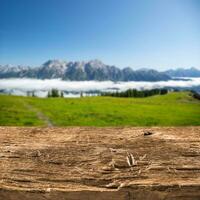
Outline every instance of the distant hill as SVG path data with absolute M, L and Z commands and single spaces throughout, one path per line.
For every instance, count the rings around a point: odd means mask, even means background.
M 61 78 L 65 80 L 72 80 L 76 81 L 91 80 L 104 81 L 108 80 L 115 81 L 160 81 L 171 80 L 170 76 L 165 73 L 150 69 L 133 70 L 129 67 L 122 69 L 120 69 L 114 66 L 107 65 L 98 60 L 92 60 L 88 62 L 68 62 L 56 60 L 49 60 L 39 67 L 19 66 L 11 66 L 7 65 L 3 66 L 0 66 L 0 78 L 27 78 L 48 79 Z
M 193 68 L 185 69 L 181 68 L 174 70 L 170 69 L 172 70 L 165 71 L 166 74 L 172 77 L 200 77 L 200 70 L 196 69 L 198 68 L 191 67 Z

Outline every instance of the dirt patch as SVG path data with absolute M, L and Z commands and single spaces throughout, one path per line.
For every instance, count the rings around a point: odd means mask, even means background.
M 112 199 L 148 199 L 152 200 L 163 199 L 200 199 L 200 127 L 158 128 L 90 128 L 86 127 L 60 128 L 32 128 L 0 127 L 0 199 L 14 200 L 21 199 L 82 199 L 103 199 L 107 200 Z M 131 162 L 127 160 L 127 155 L 135 157 Z M 149 131 L 153 134 L 148 135 L 144 135 L 144 131 Z

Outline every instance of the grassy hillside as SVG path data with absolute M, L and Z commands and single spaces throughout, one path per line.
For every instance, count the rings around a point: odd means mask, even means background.
M 26 97 L 8 96 L 0 95 L 0 125 L 8 125 L 31 126 L 46 125 L 47 123 L 44 118 L 50 121 L 54 126 L 130 126 L 173 126 L 196 125 L 200 125 L 200 102 L 192 97 L 186 92 L 179 92 L 177 93 L 172 93 L 161 96 L 156 96 L 145 98 L 124 98 L 102 97 L 89 97 L 73 99 L 71 98 L 38 98 Z

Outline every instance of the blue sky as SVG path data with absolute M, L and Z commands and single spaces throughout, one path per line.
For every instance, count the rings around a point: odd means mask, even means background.
M 81 60 L 100 59 L 105 63 L 123 67 L 130 66 L 135 69 L 143 67 L 155 68 L 159 70 L 181 67 L 190 67 L 192 66 L 200 68 L 200 0 L 0 0 L 0 64 L 19 64 L 37 66 L 49 59 L 59 59 L 68 61 Z

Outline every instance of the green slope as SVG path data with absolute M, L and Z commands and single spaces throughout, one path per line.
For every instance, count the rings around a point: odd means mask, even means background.
M 192 98 L 188 92 L 179 92 L 177 93 L 172 93 L 161 96 L 156 96 L 145 98 L 124 98 L 102 97 L 89 97 L 73 99 L 63 98 L 47 98 L 43 99 L 41 98 L 21 97 L 0 95 L 0 125 L 22 125 L 27 126 L 36 125 L 45 125 L 42 119 L 38 119 L 38 115 L 37 111 L 45 116 L 56 126 L 132 126 L 177 126 L 196 125 L 200 125 L 200 101 Z M 34 111 L 30 109 L 30 107 L 34 108 Z

